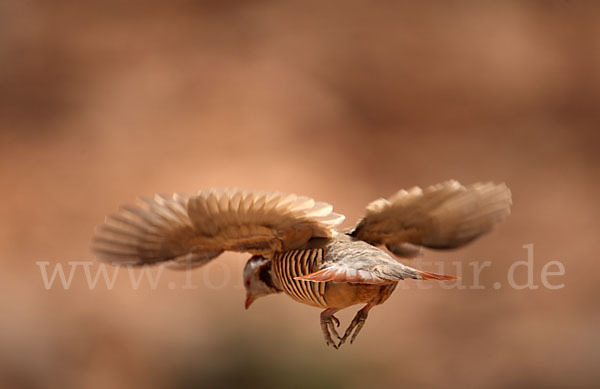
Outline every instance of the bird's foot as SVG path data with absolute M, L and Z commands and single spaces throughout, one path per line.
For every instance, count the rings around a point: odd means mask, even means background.
M 325 339 L 327 345 L 330 345 L 337 349 L 339 347 L 333 339 L 332 334 L 338 339 L 341 339 L 335 328 L 340 326 L 340 322 L 333 314 L 338 310 L 331 309 L 327 309 L 321 313 L 321 317 L 320 322 L 321 322 L 321 326 Z
M 352 321 L 346 330 L 343 337 L 339 338 L 340 340 L 336 348 L 341 347 L 346 341 L 350 336 L 350 344 L 352 344 L 356 338 L 358 334 L 363 327 L 366 321 L 368 314 L 368 310 L 361 309 L 357 313 Z

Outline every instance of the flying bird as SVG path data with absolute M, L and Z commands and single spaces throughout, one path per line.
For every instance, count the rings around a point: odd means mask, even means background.
M 143 265 L 166 262 L 169 267 L 187 269 L 204 265 L 225 251 L 244 252 L 252 254 L 245 266 L 243 274 L 247 308 L 259 297 L 277 293 L 284 293 L 299 302 L 323 309 L 320 315 L 320 324 L 327 345 L 338 348 L 348 340 L 352 343 L 364 325 L 370 310 L 388 299 L 400 281 L 408 278 L 420 280 L 453 280 L 458 278 L 415 269 L 396 261 L 387 251 L 398 257 L 409 258 L 420 252 L 421 248 L 450 249 L 465 245 L 490 230 L 510 213 L 511 193 L 505 184 L 481 183 L 465 186 L 451 180 L 423 189 L 417 187 L 400 191 L 387 199 L 381 198 L 368 204 L 365 215 L 354 228 L 342 232 L 335 229 L 344 219 L 343 215 L 333 212 L 332 205 L 299 195 L 233 189 L 200 191 L 195 195 L 157 195 L 150 199 L 139 199 L 135 206 L 122 206 L 118 214 L 107 217 L 94 236 L 92 249 L 100 260 L 114 264 Z M 340 322 L 333 314 L 354 304 L 364 304 L 341 336 L 337 331 Z

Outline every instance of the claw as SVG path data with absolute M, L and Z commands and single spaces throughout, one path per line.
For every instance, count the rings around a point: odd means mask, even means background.
M 328 326 L 331 332 L 339 339 L 341 339 L 341 338 L 338 333 L 335 326 L 334 325 L 334 321 L 336 322 L 338 328 L 339 326 L 339 320 L 335 319 L 337 318 L 331 317 L 335 320 L 333 320 L 328 321 Z
M 331 333 L 329 329 L 332 328 L 332 323 L 327 321 L 321 321 L 321 325 L 322 329 L 325 339 L 327 346 L 332 345 L 335 349 L 336 347 L 337 350 L 338 346 L 334 341 L 331 336 Z
M 340 324 L 338 319 L 332 314 L 338 310 L 332 309 L 327 309 L 321 313 L 321 326 L 324 337 L 327 345 L 331 345 L 336 349 L 340 346 L 332 339 L 332 334 L 339 339 L 341 339 L 335 328 L 337 324 L 338 328 Z
M 350 336 L 350 344 L 352 344 L 363 327 L 366 321 L 368 314 L 368 312 L 373 305 L 368 303 L 365 307 L 358 311 L 356 315 L 346 330 L 343 337 L 339 338 L 340 340 L 337 346 L 341 347 Z
M 362 329 L 366 321 L 366 318 L 362 319 L 364 320 L 359 321 L 359 322 L 350 340 L 350 344 L 354 344 L 353 343 L 361 329 Z
M 340 325 L 340 323 L 339 319 L 338 319 L 333 315 L 331 315 L 331 320 L 332 318 L 335 323 L 338 328 Z
M 363 316 L 359 311 L 346 330 L 343 337 L 341 337 L 338 346 L 339 347 L 344 344 L 349 336 L 351 345 L 366 322 L 366 315 Z

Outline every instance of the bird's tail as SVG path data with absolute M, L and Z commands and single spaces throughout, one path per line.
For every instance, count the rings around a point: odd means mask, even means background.
M 415 270 L 415 272 L 418 278 L 416 279 L 429 280 L 438 280 L 442 281 L 449 280 L 459 280 L 460 278 L 461 277 L 454 276 L 437 274 L 437 273 L 423 271 L 419 270 Z

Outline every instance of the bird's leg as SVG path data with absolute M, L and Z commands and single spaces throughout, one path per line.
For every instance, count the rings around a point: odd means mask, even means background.
M 329 308 L 321 312 L 320 316 L 320 320 L 321 326 L 327 345 L 331 345 L 337 349 L 338 347 L 332 338 L 331 334 L 335 335 L 339 339 L 341 339 L 336 330 L 335 327 L 339 327 L 340 323 L 338 319 L 333 315 L 339 309 Z
M 343 337 L 341 337 L 339 342 L 338 347 L 345 343 L 346 339 L 352 334 L 350 341 L 351 345 L 364 325 L 368 315 L 369 310 L 376 304 L 370 302 L 357 312 L 354 318 L 346 330 Z

